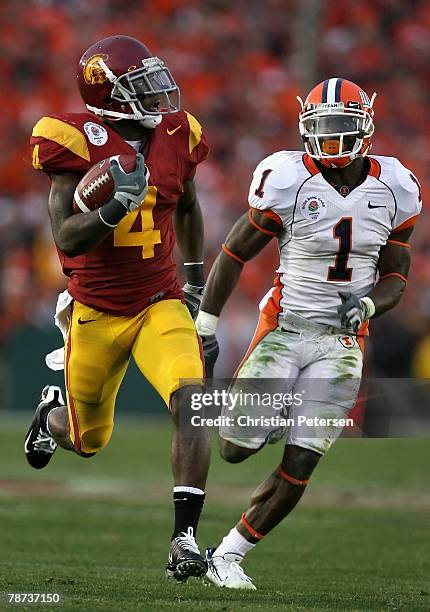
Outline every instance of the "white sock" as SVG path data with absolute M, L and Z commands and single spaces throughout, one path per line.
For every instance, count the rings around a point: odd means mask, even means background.
M 186 492 L 195 494 L 200 495 L 204 495 L 205 493 L 202 489 L 194 487 L 188 486 L 174 486 L 173 489 L 173 493 L 182 492 Z
M 256 545 L 255 543 L 251 543 L 244 537 L 238 531 L 235 526 L 223 539 L 221 544 L 217 548 L 213 556 L 223 556 L 230 553 L 231 554 L 240 556 L 242 560 L 246 553 L 253 549 Z

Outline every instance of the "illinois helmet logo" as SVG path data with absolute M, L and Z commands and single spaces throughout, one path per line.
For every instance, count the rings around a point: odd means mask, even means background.
M 107 79 L 107 78 L 103 69 L 99 64 L 100 60 L 105 61 L 109 57 L 106 55 L 97 54 L 89 58 L 85 65 L 83 69 L 83 73 L 85 82 L 89 84 L 103 84 Z

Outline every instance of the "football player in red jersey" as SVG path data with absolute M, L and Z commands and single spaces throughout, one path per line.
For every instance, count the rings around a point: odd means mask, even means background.
M 42 468 L 47 465 L 58 445 L 83 457 L 93 456 L 107 444 L 112 433 L 115 399 L 132 355 L 143 374 L 159 393 L 172 413 L 174 428 L 172 455 L 174 482 L 175 523 L 166 572 L 168 577 L 181 581 L 204 574 L 206 566 L 195 541 L 196 530 L 203 504 L 209 459 L 209 439 L 206 433 L 194 440 L 184 436 L 185 416 L 190 409 L 190 395 L 197 389 L 186 380 L 203 381 L 204 370 L 198 337 L 189 310 L 196 315 L 204 284 L 203 265 L 203 224 L 194 181 L 197 165 L 207 157 L 208 149 L 200 124 L 192 115 L 180 109 L 179 89 L 167 67 L 138 40 L 125 36 L 112 36 L 95 43 L 83 54 L 78 67 L 77 78 L 80 92 L 89 112 L 44 116 L 34 127 L 31 139 L 34 169 L 45 171 L 50 180 L 49 211 L 54 239 L 64 273 L 69 277 L 68 289 L 59 297 L 55 321 L 64 329 L 65 349 L 59 359 L 52 354 L 46 359 L 55 370 L 64 365 L 67 401 L 63 400 L 59 387 L 45 386 L 25 441 L 26 458 L 33 467 Z M 137 152 L 136 170 L 127 174 L 113 161 L 111 167 L 116 187 L 112 199 L 95 212 L 73 214 L 73 195 L 80 178 L 97 162 L 118 154 L 130 155 Z M 183 292 L 179 287 L 172 256 L 175 234 L 184 260 L 188 281 Z

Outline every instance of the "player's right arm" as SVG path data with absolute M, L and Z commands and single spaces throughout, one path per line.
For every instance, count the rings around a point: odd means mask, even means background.
M 101 222 L 98 211 L 93 211 L 89 213 L 73 214 L 73 194 L 81 176 L 73 173 L 62 173 L 60 174 L 51 174 L 52 183 L 48 203 L 48 207 L 53 235 L 55 243 L 59 250 L 67 256 L 72 257 L 85 253 L 105 239 L 113 230 Z
M 290 196 L 289 189 L 293 188 L 297 177 L 295 166 L 291 163 L 287 152 L 277 152 L 264 160 L 256 167 L 250 187 L 248 200 L 250 207 L 247 213 L 241 216 L 231 230 L 210 272 L 204 294 L 200 311 L 196 321 L 196 328 L 202 340 L 205 357 L 206 374 L 211 377 L 218 352 L 215 334 L 218 318 L 225 304 L 236 286 L 245 263 L 254 257 L 269 243 L 272 238 L 284 230 L 284 221 L 291 217 L 291 203 L 295 201 Z
M 257 255 L 281 229 L 282 224 L 274 219 L 255 209 L 250 209 L 248 213 L 239 218 L 231 230 L 209 274 L 200 310 L 196 322 L 196 328 L 202 341 L 205 363 L 206 376 L 211 378 L 219 350 L 215 335 L 218 318 L 225 304 L 236 286 L 245 263 Z
M 144 168 L 144 157 L 138 153 L 135 171 L 125 173 L 118 164 L 116 160 L 111 160 L 110 167 L 115 187 L 111 200 L 93 212 L 73 214 L 73 195 L 80 178 L 76 173 L 63 172 L 59 174 L 51 173 L 51 189 L 48 202 L 48 206 L 54 240 L 59 250 L 69 257 L 73 257 L 86 253 L 100 243 L 110 234 L 125 215 L 141 205 L 147 190 L 149 172 Z
M 245 263 L 257 255 L 271 240 L 278 232 L 281 227 L 279 222 L 259 211 L 251 208 L 249 212 L 238 219 L 231 230 L 209 274 L 201 308 L 204 312 L 218 317 L 231 294 L 236 286 Z
M 136 169 L 129 173 L 123 172 L 116 160 L 111 160 L 110 169 L 114 183 L 114 194 L 110 201 L 97 210 L 87 213 L 73 214 L 73 195 L 80 178 L 87 172 L 93 163 L 84 133 L 70 116 L 43 116 L 34 126 L 30 142 L 33 149 L 33 166 L 36 170 L 46 172 L 52 181 L 48 204 L 53 234 L 56 245 L 66 256 L 73 257 L 83 254 L 96 246 L 110 234 L 125 215 L 141 205 L 146 193 L 149 174 L 144 164 L 144 158 L 139 153 L 136 157 Z

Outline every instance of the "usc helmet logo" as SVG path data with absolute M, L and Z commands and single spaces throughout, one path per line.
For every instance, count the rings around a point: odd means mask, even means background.
M 89 58 L 85 65 L 83 69 L 83 73 L 84 79 L 87 84 L 103 84 L 107 79 L 104 71 L 99 64 L 100 59 L 104 61 L 109 57 L 106 55 L 97 54 Z

